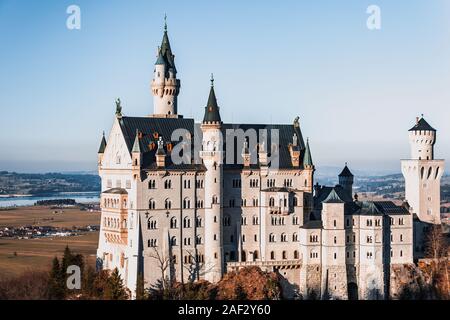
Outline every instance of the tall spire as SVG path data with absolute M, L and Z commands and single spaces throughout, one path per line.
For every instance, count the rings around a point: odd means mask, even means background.
M 313 166 L 313 163 L 310 149 L 309 144 L 309 139 L 308 137 L 307 142 L 304 157 L 303 163 L 304 167 L 311 166 Z
M 162 41 L 161 46 L 161 53 L 165 60 L 168 64 L 170 69 L 171 67 L 175 73 L 176 69 L 174 61 L 174 56 L 171 50 L 171 48 L 167 30 L 167 15 L 165 15 L 164 20 L 165 20 L 164 27 L 164 32 Z
M 203 121 L 204 123 L 213 122 L 221 122 L 221 118 L 220 116 L 219 109 L 220 109 L 217 103 L 217 101 L 214 89 L 214 78 L 212 73 L 211 75 L 211 85 L 210 92 L 208 100 L 207 105 L 205 108 L 205 112 Z
M 141 145 L 139 137 L 139 131 L 140 130 L 136 129 L 136 135 L 132 150 L 132 153 L 141 153 Z
M 107 143 L 105 137 L 105 133 L 103 130 L 103 134 L 100 146 L 98 152 L 100 154 L 104 153 L 104 152 L 106 148 Z
M 165 14 L 164 19 L 164 31 L 167 31 L 167 14 Z

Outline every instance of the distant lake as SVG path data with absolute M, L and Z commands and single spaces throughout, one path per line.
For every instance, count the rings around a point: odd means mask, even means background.
M 0 197 L 0 207 L 28 206 L 34 205 L 36 201 L 43 200 L 70 199 L 74 199 L 77 203 L 85 203 L 98 202 L 100 201 L 99 197 L 99 193 L 95 192 L 81 192 L 79 193 L 62 193 L 54 195 L 48 196 L 38 196 L 16 197 L 8 197 L 4 198 Z

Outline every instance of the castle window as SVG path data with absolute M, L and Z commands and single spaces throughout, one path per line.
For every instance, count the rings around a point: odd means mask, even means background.
M 165 180 L 164 184 L 164 188 L 166 189 L 170 189 L 172 188 L 171 181 L 172 180 L 167 179 L 169 180 Z
M 334 244 L 338 243 L 337 242 L 337 237 L 335 235 L 334 240 Z
M 400 250 L 400 257 L 403 257 L 403 252 L 404 251 Z
M 235 188 L 241 188 L 241 179 L 233 179 L 232 182 L 232 187 Z
M 256 199 L 253 199 L 253 206 L 256 207 L 258 206 L 258 199 L 254 198 Z
M 370 252 L 367 252 L 367 259 L 372 259 L 372 255 L 373 256 L 372 252 L 368 251 Z
M 147 228 L 150 230 L 157 229 L 157 222 L 158 221 L 154 220 L 152 217 L 148 219 L 147 224 Z
M 165 202 L 165 209 L 171 209 L 171 201 L 168 199 L 166 199 Z
M 242 242 L 245 242 L 246 238 L 245 235 L 242 235 Z
M 172 229 L 176 229 L 177 227 L 177 221 L 176 217 L 172 217 L 170 221 L 170 228 Z
M 270 207 L 274 207 L 275 205 L 275 199 L 272 197 L 270 197 L 269 201 L 269 205 Z
M 254 236 L 254 241 L 257 242 L 258 241 L 258 237 L 256 233 Z
M 183 227 L 186 228 L 190 228 L 191 226 L 191 220 L 187 217 L 185 217 L 183 221 Z
M 217 235 L 215 233 L 213 237 L 214 241 L 217 241 Z
M 201 237 L 197 235 L 196 238 L 196 244 L 198 245 L 202 244 L 202 238 Z
M 218 203 L 218 199 L 216 195 L 215 194 L 212 198 L 212 202 L 213 204 L 217 204 Z
M 393 250 L 391 248 L 390 252 L 390 256 L 392 259 L 393 255 Z
M 272 251 L 271 250 L 270 255 L 271 260 L 275 260 L 275 253 L 276 252 Z
M 223 226 L 230 226 L 231 224 L 231 220 L 230 216 L 227 215 L 223 217 Z
M 191 244 L 191 238 L 184 238 L 184 245 L 186 246 L 190 246 Z
M 337 221 L 335 220 L 333 220 L 333 226 L 336 227 L 337 225 Z
M 154 199 L 150 199 L 149 202 L 149 209 L 154 210 L 156 206 L 156 203 Z
M 196 217 L 196 227 L 202 227 L 202 219 L 200 217 Z
M 177 246 L 177 240 L 175 236 L 173 236 L 170 241 L 171 246 Z
M 287 259 L 287 255 L 286 251 L 282 251 L 282 258 L 283 260 Z
M 287 242 L 287 235 L 284 233 L 282 233 L 281 236 L 281 242 Z
M 315 243 L 319 242 L 318 241 L 318 235 L 311 234 L 310 237 L 310 242 Z
M 269 236 L 269 242 L 273 242 L 272 243 L 276 241 L 275 236 L 272 232 Z
M 298 234 L 297 233 L 293 233 L 292 240 L 294 242 L 298 242 Z
M 183 200 L 183 209 L 190 209 L 190 199 L 186 198 Z
M 297 216 L 293 216 L 293 219 L 292 224 L 294 225 L 298 225 L 299 224 L 298 221 L 298 217 Z
M 403 242 L 403 234 L 400 234 L 400 242 Z
M 257 179 L 251 179 L 250 182 L 250 187 L 253 188 L 258 188 L 259 186 L 259 180 Z
M 346 252 L 346 256 L 348 259 L 350 255 L 348 251 Z
M 253 261 L 256 261 L 259 257 L 258 251 L 256 249 L 253 253 Z
M 148 242 L 148 247 L 157 247 L 157 239 L 149 239 Z
M 298 206 L 298 199 L 295 195 L 293 198 L 293 206 L 296 207 Z
M 334 253 L 334 260 L 338 259 L 337 258 L 337 253 Z
M 299 254 L 297 250 L 295 250 L 294 253 L 294 259 L 299 259 Z
M 196 180 L 196 188 L 201 189 L 203 189 L 203 180 Z
M 404 225 L 404 219 L 403 218 L 399 218 L 399 225 Z
M 372 243 L 373 241 L 372 240 L 372 236 L 367 236 L 367 243 Z
M 259 220 L 257 216 L 253 216 L 253 220 L 252 218 L 253 222 L 253 225 L 259 225 Z

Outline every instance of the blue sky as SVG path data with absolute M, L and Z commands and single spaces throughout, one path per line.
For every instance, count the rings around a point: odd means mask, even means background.
M 0 151 L 0 169 L 23 171 L 95 170 L 97 152 L 102 130 L 109 131 L 114 115 L 115 97 L 121 97 L 125 115 L 142 116 L 152 113 L 152 97 L 149 89 L 156 49 L 162 38 L 164 12 L 168 14 L 168 29 L 182 87 L 179 99 L 179 113 L 200 120 L 208 96 L 210 72 L 215 74 L 216 92 L 224 121 L 290 123 L 298 114 L 305 137 L 309 137 L 314 160 L 318 166 L 341 165 L 346 161 L 358 169 L 399 171 L 399 159 L 409 157 L 407 131 L 420 113 L 438 130 L 437 157 L 450 159 L 450 3 L 445 0 L 382 1 L 378 0 L 318 1 L 173 1 L 116 0 L 28 1 L 0 0 Z M 382 30 L 371 31 L 366 28 L 367 8 L 371 3 L 381 7 Z M 76 3 L 81 9 L 81 30 L 66 29 L 67 7 Z

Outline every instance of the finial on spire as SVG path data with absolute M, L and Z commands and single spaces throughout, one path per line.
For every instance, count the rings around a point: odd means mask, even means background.
M 421 115 L 422 119 L 424 116 L 423 112 Z
M 167 14 L 165 14 L 164 19 L 164 30 L 167 31 Z
M 348 166 L 348 162 L 345 162 L 345 166 Z
M 103 137 L 105 137 L 105 131 L 103 131 Z
M 212 88 L 214 85 L 214 77 L 212 72 L 211 74 L 211 78 L 210 79 Z

